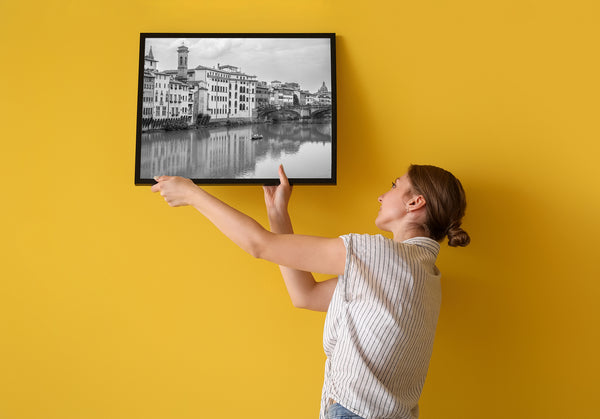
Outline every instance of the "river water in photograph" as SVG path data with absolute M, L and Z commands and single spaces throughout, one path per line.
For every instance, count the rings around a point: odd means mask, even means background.
M 282 163 L 289 178 L 331 178 L 332 146 L 331 122 L 304 124 L 291 122 L 271 124 L 256 124 L 233 127 L 222 127 L 193 129 L 181 131 L 164 131 L 141 133 L 141 158 L 140 177 L 147 179 L 162 175 L 174 175 L 197 179 L 278 179 L 277 168 Z M 252 139 L 252 135 L 262 135 L 262 139 Z

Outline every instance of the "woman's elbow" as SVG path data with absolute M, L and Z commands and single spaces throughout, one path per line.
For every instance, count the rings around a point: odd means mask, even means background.
M 318 304 L 307 299 L 304 300 L 293 300 L 292 303 L 295 308 L 307 310 L 312 311 L 322 312 L 326 312 L 328 307 L 324 307 Z
M 254 236 L 250 239 L 248 244 L 246 250 L 252 257 L 259 259 L 268 259 L 270 237 L 274 234 L 265 230 L 260 232 Z
M 314 294 L 310 293 L 301 293 L 297 295 L 291 296 L 292 303 L 295 308 L 313 311 L 317 311 L 322 312 L 327 311 L 327 306 L 323 306 L 323 302 L 316 298 Z
M 310 309 L 310 302 L 307 298 L 297 297 L 292 297 L 291 300 L 292 304 L 294 308 L 303 309 Z
M 257 259 L 264 259 L 264 251 L 260 245 L 259 243 L 251 242 L 246 249 L 246 252 L 253 257 Z

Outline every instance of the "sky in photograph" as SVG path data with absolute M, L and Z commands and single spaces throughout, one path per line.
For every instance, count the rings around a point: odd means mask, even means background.
M 298 38 L 294 39 L 286 38 L 146 38 L 146 55 L 151 45 L 154 57 L 158 62 L 156 68 L 160 71 L 177 69 L 177 48 L 183 44 L 189 49 L 188 68 L 194 68 L 198 66 L 215 67 L 219 64 L 236 66 L 245 74 L 258 76 L 256 80 L 270 82 L 274 80 L 298 83 L 302 89 L 314 93 L 325 83 L 328 89 L 331 90 L 331 75 L 330 42 L 329 38 Z

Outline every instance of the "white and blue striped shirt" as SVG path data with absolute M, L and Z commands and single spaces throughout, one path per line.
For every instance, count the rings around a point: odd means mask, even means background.
M 418 402 L 424 383 L 432 351 L 434 336 L 441 303 L 440 273 L 435 263 L 441 245 L 429 238 L 419 237 L 398 243 L 379 235 L 350 234 L 342 236 L 346 249 L 346 262 L 344 274 L 340 276 L 327 313 L 324 330 L 324 349 L 327 356 L 320 417 L 324 419 L 327 406 L 334 400 L 365 419 L 413 419 L 418 417 Z

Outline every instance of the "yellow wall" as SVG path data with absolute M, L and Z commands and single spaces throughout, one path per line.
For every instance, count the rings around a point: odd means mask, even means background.
M 333 236 L 349 232 L 375 232 L 376 198 L 411 162 L 436 164 L 451 169 L 465 184 L 470 205 L 464 227 L 472 234 L 472 245 L 465 249 L 442 248 L 439 265 L 443 273 L 444 298 L 430 371 L 421 402 L 423 419 L 514 418 L 598 418 L 600 286 L 597 259 L 600 208 L 598 164 L 599 153 L 599 2 L 579 0 L 407 1 L 353 2 L 339 0 L 267 1 L 9 1 L 0 1 L 2 216 L 0 303 L 0 419 L 316 418 L 318 410 L 324 358 L 320 342 L 324 315 L 292 309 L 276 267 L 245 255 L 191 208 L 171 209 L 147 187 L 133 186 L 139 32 L 336 32 L 338 36 L 338 105 L 339 185 L 296 187 L 292 210 L 297 232 Z M 261 187 L 212 187 L 206 189 L 265 223 Z

